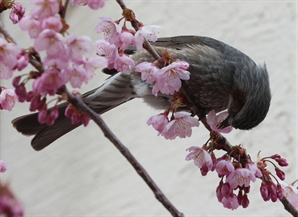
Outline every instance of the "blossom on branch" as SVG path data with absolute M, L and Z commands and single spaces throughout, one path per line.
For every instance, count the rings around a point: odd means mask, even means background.
M 135 45 L 138 51 L 139 50 L 143 48 L 143 45 L 145 39 L 146 39 L 152 42 L 155 42 L 157 39 L 156 32 L 155 30 L 161 29 L 161 27 L 156 25 L 143 25 L 145 26 L 141 26 L 137 32 L 135 34 Z
M 14 2 L 12 8 L 11 13 L 10 11 L 9 17 L 10 19 L 13 23 L 14 24 L 18 23 L 24 16 L 25 12 L 25 7 L 20 4 L 21 3 Z
M 228 112 L 226 111 L 222 112 L 217 115 L 216 114 L 214 110 L 212 110 L 208 113 L 207 118 L 207 122 L 212 130 L 217 131 L 215 132 L 227 133 L 231 132 L 233 128 L 231 127 L 233 126 L 228 126 L 222 129 L 218 127 L 222 121 L 224 121 L 228 115 Z
M 187 62 L 181 61 L 176 61 L 167 66 L 160 69 L 156 72 L 154 73 L 155 83 L 153 87 L 152 92 L 156 97 L 159 91 L 160 92 L 164 94 L 169 94 L 171 95 L 180 90 L 181 86 L 181 80 L 189 80 L 190 76 L 190 73 L 186 70 L 189 66 Z
M 18 101 L 17 95 L 16 95 L 14 90 L 12 89 L 7 89 L 5 88 L 1 90 L 1 86 L 0 89 L 0 110 L 4 109 L 5 110 L 11 111 L 12 109 Z

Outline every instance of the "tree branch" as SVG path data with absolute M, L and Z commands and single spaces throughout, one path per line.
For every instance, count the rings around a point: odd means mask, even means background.
M 121 153 L 128 161 L 142 178 L 149 187 L 153 192 L 155 196 L 171 214 L 175 217 L 184 217 L 183 213 L 180 213 L 176 208 L 168 199 L 163 193 L 150 176 L 142 166 L 131 153 L 124 145 L 107 126 L 99 114 L 96 113 L 91 109 L 84 103 L 82 101 L 79 97 L 74 95 L 70 93 L 66 87 L 59 88 L 66 93 L 68 97 L 68 101 L 78 109 L 88 115 L 100 128 L 104 134 L 105 137 L 110 140 Z

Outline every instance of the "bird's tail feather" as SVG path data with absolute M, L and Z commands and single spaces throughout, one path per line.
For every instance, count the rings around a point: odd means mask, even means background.
M 38 113 L 30 114 L 23 116 L 17 118 L 12 121 L 13 126 L 21 133 L 28 136 L 35 135 L 31 142 L 32 147 L 37 151 L 42 149 L 46 147 L 60 137 L 81 125 L 83 123 L 73 124 L 72 125 L 71 120 L 64 115 L 68 103 L 63 103 L 58 106 L 59 115 L 54 124 L 50 126 L 38 123 Z M 97 113 L 102 114 L 111 109 L 135 97 L 135 95 L 131 86 L 129 76 L 124 74 L 118 73 L 107 80 L 107 82 L 100 87 L 90 91 L 83 95 L 83 101 L 91 108 Z

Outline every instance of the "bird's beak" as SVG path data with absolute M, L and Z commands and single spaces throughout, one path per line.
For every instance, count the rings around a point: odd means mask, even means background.
M 229 114 L 220 124 L 219 123 L 217 127 L 220 129 L 222 129 L 226 127 L 230 126 L 229 121 L 228 123 L 229 118 Z

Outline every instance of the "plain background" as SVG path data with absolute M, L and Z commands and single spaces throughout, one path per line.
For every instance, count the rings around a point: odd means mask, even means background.
M 235 130 L 226 136 L 233 145 L 242 144 L 254 160 L 260 150 L 263 157 L 278 153 L 287 158 L 290 164 L 285 170 L 288 184 L 297 178 L 297 75 L 297 1 L 133 1 L 124 1 L 130 9 L 134 10 L 138 19 L 146 24 L 155 24 L 164 27 L 158 36 L 191 35 L 199 35 L 213 37 L 241 50 L 258 63 L 266 62 L 270 77 L 272 96 L 271 107 L 266 119 L 257 127 L 249 131 Z M 15 131 L 10 123 L 13 118 L 28 113 L 28 104 L 18 104 L 12 112 L 1 111 L 1 158 L 7 163 L 8 171 L 0 178 L 8 182 L 24 205 L 27 217 L 101 216 L 170 216 L 129 164 L 112 144 L 105 138 L 100 130 L 92 123 L 86 128 L 79 128 L 60 139 L 44 150 L 36 153 L 30 146 L 31 138 L 25 137 Z M 281 203 L 263 202 L 259 192 L 260 180 L 253 184 L 249 196 L 250 204 L 247 209 L 239 208 L 234 211 L 223 208 L 214 194 L 219 181 L 215 173 L 210 173 L 207 177 L 203 177 L 193 163 L 185 161 L 186 149 L 191 146 L 202 146 L 208 138 L 207 130 L 202 126 L 193 130 L 192 138 L 168 141 L 158 136 L 152 127 L 148 127 L 146 122 L 149 117 L 160 112 L 149 107 L 139 99 L 125 104 L 102 116 L 113 131 L 147 170 L 162 190 L 176 207 L 187 216 L 288 216 Z M 94 41 L 101 38 L 94 30 L 100 16 L 109 16 L 115 20 L 121 18 L 121 10 L 115 1 L 107 1 L 105 9 L 93 11 L 86 7 L 72 8 L 67 15 L 67 21 L 70 25 L 70 33 L 91 36 Z M 32 44 L 25 32 L 20 31 L 3 16 L 4 24 L 21 46 L 26 47 Z M 91 82 L 83 87 L 84 92 L 101 84 L 108 77 L 99 71 Z M 11 87 L 11 81 L 1 81 L 1 85 Z M 27 8 L 29 14 L 30 1 L 21 1 Z

